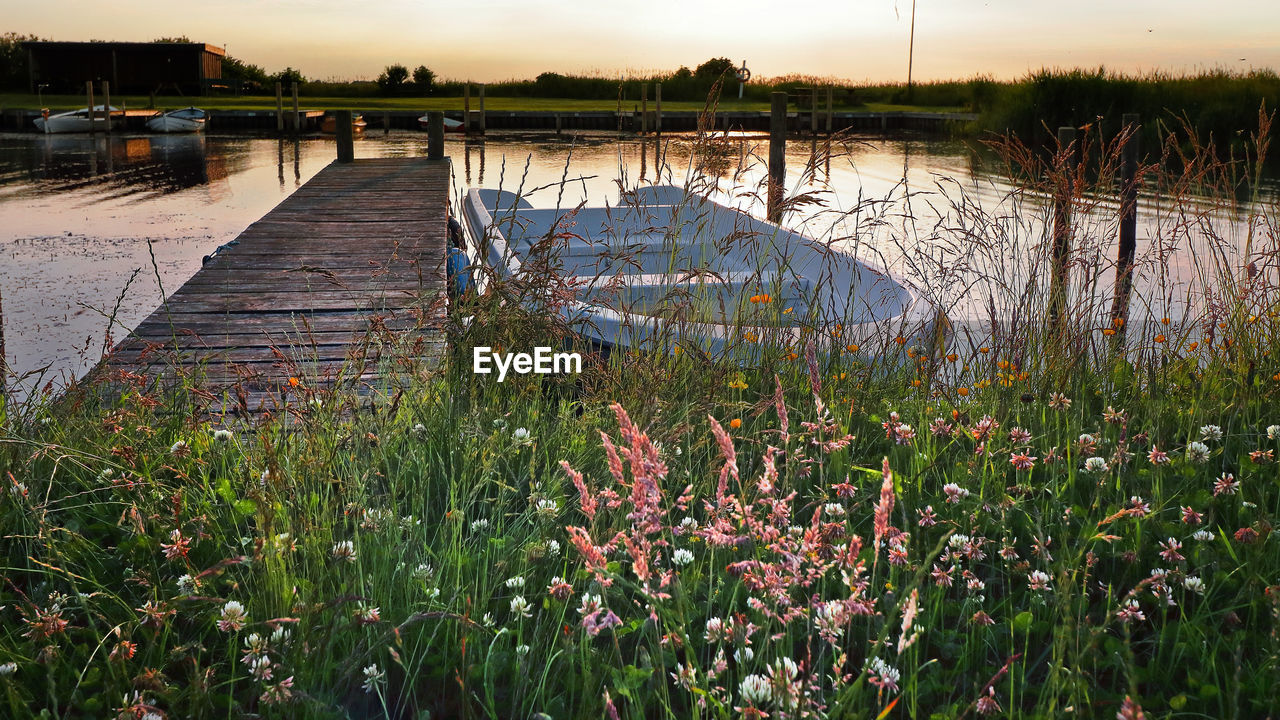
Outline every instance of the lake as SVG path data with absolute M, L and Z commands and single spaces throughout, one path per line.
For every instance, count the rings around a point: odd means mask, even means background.
M 20 393 L 42 384 L 55 388 L 90 369 L 109 345 L 126 334 L 199 268 L 203 257 L 241 232 L 334 158 L 333 138 L 319 136 L 285 140 L 253 136 L 102 136 L 0 134 L 0 299 L 7 359 L 13 373 L 25 376 Z M 1042 197 L 1016 189 L 1001 173 L 983 170 L 992 159 L 961 142 L 909 136 L 849 138 L 825 154 L 821 143 L 792 138 L 787 148 L 787 183 L 791 195 L 810 193 L 817 202 L 798 205 L 783 223 L 895 271 L 946 306 L 953 320 L 976 322 L 993 314 L 1017 313 L 1042 275 L 1047 209 Z M 455 187 L 524 187 L 535 207 L 614 203 L 621 187 L 660 180 L 682 184 L 700 161 L 719 198 L 763 216 L 766 139 L 759 135 L 722 136 L 704 153 L 690 135 L 665 135 L 660 143 L 601 133 L 574 137 L 543 134 L 491 134 L 485 141 L 448 138 L 445 151 L 454 161 Z M 1193 198 L 1191 205 L 1204 209 L 1199 225 L 1186 219 L 1186 204 L 1145 197 L 1140 207 L 1137 317 L 1182 319 L 1207 268 L 1201 254 L 1234 258 L 1262 252 L 1249 244 L 1249 232 L 1261 239 L 1276 217 L 1257 219 L 1244 209 Z M 1078 295 L 1095 299 L 1109 292 L 1116 209 L 1113 201 L 1092 198 L 1076 224 Z M 356 157 L 425 156 L 426 133 L 378 131 L 356 141 Z M 1267 200 L 1275 202 L 1276 185 L 1268 185 Z

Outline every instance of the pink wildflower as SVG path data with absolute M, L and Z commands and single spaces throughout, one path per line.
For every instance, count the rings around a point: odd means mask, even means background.
M 1010 453 L 1010 462 L 1016 470 L 1029 470 L 1033 468 L 1036 457 L 1021 453 Z
M 873 546 L 877 554 L 882 539 L 889 527 L 889 517 L 894 505 L 894 493 L 893 478 L 887 456 L 882 459 L 882 485 L 879 500 L 875 509 L 874 522 L 874 537 Z
M 1148 452 L 1148 461 L 1155 465 L 1161 465 L 1168 464 L 1170 461 L 1168 454 L 1157 447 L 1153 445 L 1152 449 Z
M 593 521 L 597 510 L 597 503 L 596 499 L 592 497 L 583 479 L 582 474 L 572 469 L 567 461 L 562 460 L 561 465 L 564 470 L 577 489 L 580 495 L 580 506 L 589 521 Z
M 1238 490 L 1240 483 L 1236 481 L 1233 474 L 1229 473 L 1224 473 L 1216 479 L 1213 490 L 1214 496 L 1227 495 L 1234 495 Z
M 1203 514 L 1198 512 L 1189 506 L 1184 506 L 1181 508 L 1182 514 L 1182 522 L 1191 525 L 1199 525 L 1203 520 Z
M 1159 554 L 1168 562 L 1178 562 L 1185 559 L 1179 551 L 1183 545 L 1176 539 L 1171 537 L 1159 544 L 1163 548 Z

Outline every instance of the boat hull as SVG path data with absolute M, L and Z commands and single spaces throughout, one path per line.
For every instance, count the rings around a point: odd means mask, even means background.
M 149 130 L 160 133 L 193 133 L 203 131 L 206 125 L 206 120 L 174 117 L 166 115 L 162 115 L 148 120 L 146 124 Z

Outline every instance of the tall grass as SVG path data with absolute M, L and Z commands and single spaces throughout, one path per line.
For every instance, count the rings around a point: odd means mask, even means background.
M 433 371 L 388 338 L 388 374 L 410 383 L 327 383 L 300 362 L 281 371 L 300 380 L 265 419 L 211 425 L 197 378 L 168 389 L 132 376 L 3 409 L 0 694 L 10 717 L 149 717 L 1036 717 L 1263 717 L 1280 704 L 1280 560 L 1271 531 L 1280 512 L 1277 224 L 1275 202 L 1241 202 L 1234 186 L 1257 175 L 1208 151 L 1143 168 L 1157 234 L 1128 326 L 1111 323 L 1105 237 L 1113 228 L 1116 143 L 1091 138 L 1090 167 L 1076 170 L 1009 140 L 996 148 L 1022 183 L 993 206 L 973 203 L 965 184 L 941 179 L 934 197 L 868 198 L 830 214 L 828 242 L 862 252 L 896 243 L 903 272 L 952 313 L 985 307 L 933 354 L 885 339 L 882 347 L 852 347 L 835 319 L 812 323 L 796 344 L 764 348 L 749 365 L 669 347 L 588 355 L 581 376 L 511 376 L 501 385 L 469 371 L 472 345 L 520 349 L 573 337 L 555 315 L 530 311 L 531 300 L 567 292 L 552 263 L 508 281 L 493 277 L 485 294 L 458 307 L 451 354 Z M 1047 324 L 1048 195 L 1073 187 L 1072 299 L 1065 324 Z M 686 182 L 695 190 L 762 196 L 751 152 L 733 153 L 725 136 L 701 135 Z M 1170 313 L 1160 274 L 1174 258 L 1191 264 L 1180 313 Z M 790 212 L 810 212 L 821 194 L 790 197 Z M 1250 155 L 1260 163 L 1269 127 L 1265 116 Z M 572 208 L 546 246 L 572 232 Z M 1172 137 L 1162 147 L 1175 154 L 1195 140 Z M 939 218 L 923 224 L 927 201 Z

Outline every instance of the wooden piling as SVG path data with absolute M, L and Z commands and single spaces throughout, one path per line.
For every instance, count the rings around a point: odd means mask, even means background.
M 818 132 L 818 88 L 814 87 L 811 91 L 810 96 L 810 118 L 809 129 L 811 135 L 816 136 Z
M 292 129 L 295 134 L 301 131 L 301 120 L 299 106 L 298 84 L 295 80 L 292 84 Z
M 826 107 L 825 130 L 828 135 L 833 132 L 834 118 L 834 94 L 832 86 L 826 87 Z
M 660 135 L 662 131 L 662 104 L 661 83 L 655 83 L 655 115 L 654 130 L 656 134 Z
M 641 134 L 645 134 L 649 131 L 648 118 L 648 83 L 641 83 Z
M 555 127 L 555 133 L 559 136 L 562 132 L 562 117 L 560 112 L 554 113 Z
M 464 84 L 464 95 L 463 124 L 463 132 L 469 134 L 472 130 L 471 103 L 471 84 L 468 82 Z
M 623 98 L 622 84 L 620 82 L 617 104 L 616 116 L 617 126 L 617 133 L 622 133 L 623 129 L 622 104 Z
M 428 113 L 428 159 L 442 159 L 444 156 L 444 113 L 441 111 L 432 111 Z
M 102 80 L 102 86 L 104 101 L 105 133 L 109 138 L 112 132 L 111 125 L 110 82 L 106 80 Z M 91 107 L 91 115 L 92 113 L 92 105 Z
M 1122 150 L 1119 244 L 1116 270 L 1115 293 L 1112 311 L 1113 320 L 1119 320 L 1116 337 L 1122 337 L 1126 323 L 1132 286 L 1132 273 L 1136 248 L 1136 223 L 1138 186 L 1137 179 L 1139 144 L 1140 118 L 1138 114 L 1124 114 L 1122 118 L 1124 129 L 1128 136 Z
M 354 159 L 353 132 L 353 116 L 351 110 L 340 110 L 335 112 L 335 134 L 337 142 L 337 161 L 341 163 L 351 163 Z
M 785 180 L 785 158 L 787 107 L 787 93 L 774 91 L 771 95 L 771 103 L 769 149 L 769 172 L 767 214 L 770 222 L 781 223 Z
M 484 135 L 486 131 L 485 95 L 485 84 L 481 83 L 479 86 L 479 105 L 478 130 L 479 134 Z
M 284 129 L 284 114 L 283 105 L 282 82 L 275 82 L 276 108 L 276 128 L 278 133 L 283 133 Z
M 1075 167 L 1076 142 L 1076 130 L 1072 127 L 1060 127 L 1057 132 L 1058 150 L 1060 162 L 1054 170 L 1060 179 L 1054 192 L 1054 204 L 1052 234 L 1052 274 L 1050 279 L 1049 312 L 1050 325 L 1055 331 L 1062 329 L 1063 319 L 1066 313 L 1069 279 L 1068 265 L 1071 252 L 1071 204 L 1073 193 L 1072 175 Z
M 92 81 L 86 81 L 86 91 L 90 123 L 89 121 L 90 133 L 92 136 L 95 132 L 96 126 L 96 118 L 94 110 L 94 93 Z
M 390 127 L 391 123 L 391 117 L 389 111 L 383 111 L 383 122 L 384 136 L 389 134 Z

